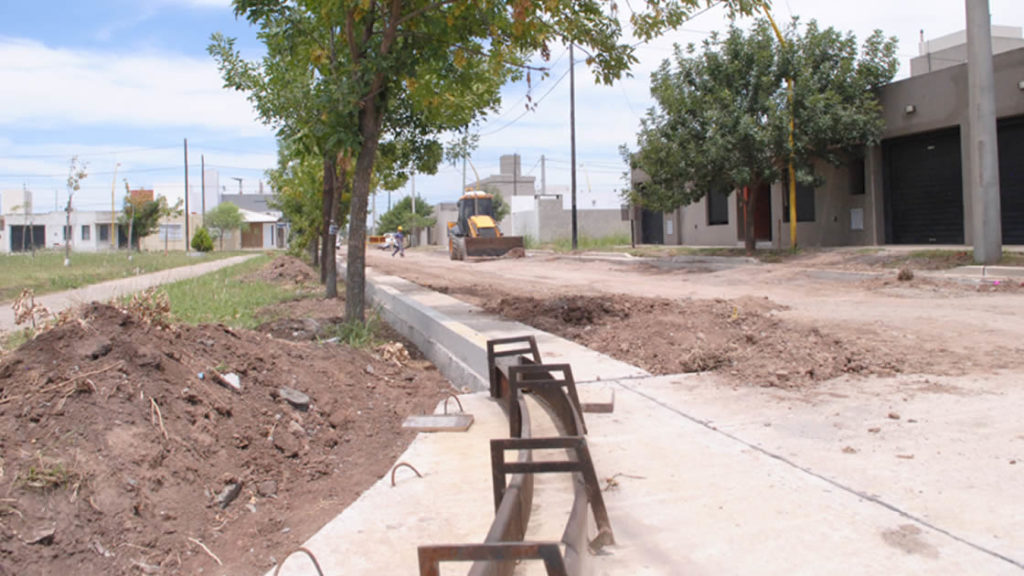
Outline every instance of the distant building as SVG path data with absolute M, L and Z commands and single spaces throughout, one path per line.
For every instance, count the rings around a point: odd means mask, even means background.
M 968 168 L 963 159 L 968 156 L 966 133 L 971 129 L 969 124 L 966 64 L 955 60 L 966 51 L 962 32 L 927 43 L 924 48 L 932 57 L 932 72 L 920 72 L 880 88 L 879 95 L 885 127 L 880 146 L 866 148 L 839 168 L 819 161 L 815 171 L 825 179 L 822 187 L 797 186 L 797 238 L 801 246 L 833 246 L 899 244 L 963 245 L 972 235 Z M 1024 244 L 1024 174 L 1020 158 L 1024 157 L 1024 45 L 1020 28 L 994 27 L 994 72 L 998 141 L 1003 244 Z M 692 204 L 667 213 L 639 210 L 634 214 L 635 236 L 645 243 L 709 246 L 738 246 L 744 241 L 743 213 L 738 191 L 725 194 L 708 194 Z M 790 245 L 788 191 L 781 181 L 764 187 L 752 218 L 758 244 L 785 247 Z M 647 176 L 635 171 L 631 178 L 635 187 Z M 936 66 L 941 54 L 944 66 Z

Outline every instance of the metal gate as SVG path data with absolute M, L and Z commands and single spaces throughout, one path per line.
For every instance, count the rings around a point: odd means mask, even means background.
M 964 244 L 964 210 L 959 127 L 946 130 L 888 140 L 883 145 L 887 242 L 894 244 Z
M 998 142 L 1000 181 L 1000 194 L 1002 238 L 1004 244 L 1024 244 L 1024 116 L 999 121 L 998 132 Z

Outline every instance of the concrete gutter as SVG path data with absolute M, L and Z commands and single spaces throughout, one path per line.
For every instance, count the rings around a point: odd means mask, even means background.
M 581 396 L 611 388 L 617 392 L 613 414 L 587 414 L 590 447 L 618 542 L 591 558 L 592 575 L 738 574 L 775 575 L 861 574 L 942 575 L 1024 573 L 1024 519 L 1014 502 L 1024 502 L 1024 485 L 1019 475 L 1024 457 L 1019 427 L 1024 398 L 1016 372 L 983 378 L 912 375 L 822 383 L 815 394 L 731 386 L 712 375 L 649 376 L 636 368 L 532 329 L 495 319 L 466 304 L 397 279 L 368 274 L 371 296 L 383 315 L 469 389 L 483 389 L 483 343 L 488 337 L 538 333 L 544 359 L 570 363 L 582 375 Z M 467 433 L 420 434 L 399 460 L 415 465 L 425 476 L 418 480 L 400 469 L 396 488 L 385 477 L 307 543 L 328 575 L 416 574 L 418 545 L 480 542 L 492 517 L 488 440 L 507 435 L 507 424 L 496 404 L 480 392 L 463 396 L 463 402 L 477 420 Z M 536 503 L 528 535 L 529 540 L 558 540 L 565 518 L 565 501 Z M 307 561 L 295 557 L 280 572 L 286 576 L 309 574 Z M 526 562 L 521 574 L 540 574 L 538 567 Z
M 997 280 L 1015 278 L 1024 278 L 1024 267 L 1012 266 L 994 266 L 973 265 L 958 267 L 950 270 L 949 274 L 992 280 Z

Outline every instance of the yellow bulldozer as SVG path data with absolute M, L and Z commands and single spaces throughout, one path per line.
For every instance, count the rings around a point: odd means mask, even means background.
M 467 257 L 477 257 L 481 256 L 498 257 L 511 253 L 518 256 L 523 256 L 524 245 L 522 236 L 503 236 L 494 219 L 494 199 L 491 194 L 479 191 L 471 191 L 464 194 L 457 202 L 457 221 L 448 222 L 449 252 L 451 260 L 463 260 Z

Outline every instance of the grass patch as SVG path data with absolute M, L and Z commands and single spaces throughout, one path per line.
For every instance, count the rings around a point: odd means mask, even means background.
M 221 323 L 234 327 L 253 328 L 264 322 L 265 318 L 257 318 L 257 312 L 263 307 L 280 302 L 313 297 L 319 291 L 319 286 L 287 287 L 266 282 L 249 280 L 245 277 L 259 270 L 272 259 L 272 255 L 264 254 L 238 264 L 198 277 L 169 284 L 162 288 L 169 298 L 172 318 L 176 321 L 192 324 L 207 323 Z
M 631 255 L 643 257 L 664 258 L 669 258 L 677 256 L 692 256 L 731 257 L 738 258 L 747 256 L 745 249 L 741 247 L 697 247 L 675 246 L 658 246 L 644 245 L 628 251 Z M 779 263 L 800 255 L 802 250 L 798 247 L 796 250 L 788 249 L 759 249 L 755 251 L 752 257 L 763 263 Z
M 624 251 L 629 249 L 630 243 L 630 239 L 628 235 L 624 234 L 617 234 L 613 235 L 595 238 L 585 235 L 578 235 L 577 241 L 578 251 Z M 549 249 L 562 253 L 572 252 L 572 244 L 570 238 L 561 238 L 549 243 L 544 244 L 536 247 Z
M 15 350 L 25 343 L 29 341 L 34 337 L 35 333 L 32 328 L 26 328 L 7 333 L 0 333 L 0 353 Z
M 328 337 L 337 337 L 340 342 L 348 344 L 352 348 L 362 349 L 375 346 L 381 342 L 379 335 L 381 324 L 379 310 L 375 309 L 367 318 L 366 323 L 352 322 L 347 322 L 333 326 Z
M 72 253 L 70 267 L 63 266 L 64 251 L 36 251 L 34 257 L 31 253 L 0 254 L 0 267 L 4 272 L 0 277 L 0 301 L 14 300 L 24 288 L 31 289 L 36 295 L 77 288 L 108 280 L 133 276 L 238 255 L 242 252 L 217 252 L 201 256 L 190 256 L 182 252 L 164 254 L 159 252 L 136 252 L 130 262 L 127 257 L 127 252 Z
M 58 489 L 77 489 L 82 479 L 81 473 L 60 461 L 43 458 L 41 454 L 37 456 L 37 463 L 29 466 L 27 471 L 18 477 L 18 482 L 22 487 L 46 492 Z

